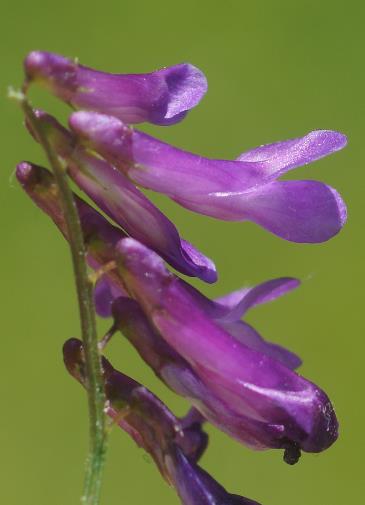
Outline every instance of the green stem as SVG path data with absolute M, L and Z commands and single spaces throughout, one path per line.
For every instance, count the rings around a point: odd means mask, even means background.
M 51 165 L 59 190 L 60 200 L 67 228 L 77 291 L 83 344 L 85 358 L 89 413 L 89 429 L 90 433 L 89 454 L 87 461 L 82 501 L 84 505 L 99 505 L 102 474 L 106 449 L 106 425 L 104 409 L 105 402 L 100 355 L 98 345 L 93 297 L 92 290 L 93 286 L 88 274 L 86 262 L 86 251 L 78 214 L 72 192 L 69 186 L 66 171 L 61 161 L 52 149 L 28 101 L 23 93 L 19 93 L 16 97 L 20 103 L 25 115 L 43 148 Z

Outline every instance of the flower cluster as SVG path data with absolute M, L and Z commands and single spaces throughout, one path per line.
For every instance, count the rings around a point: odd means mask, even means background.
M 67 129 L 45 111 L 33 111 L 52 150 L 64 163 L 71 179 L 93 201 L 103 214 L 74 194 L 90 267 L 100 274 L 94 292 L 95 308 L 100 317 L 113 317 L 111 335 L 120 330 L 143 360 L 172 391 L 188 399 L 193 407 L 185 418 L 178 419 L 146 388 L 117 370 L 103 357 L 102 366 L 108 415 L 151 455 L 164 479 L 174 487 L 184 505 L 255 505 L 254 501 L 229 493 L 197 464 L 208 443 L 202 424 L 208 421 L 238 441 L 254 449 L 282 449 L 286 463 L 296 463 L 302 451 L 321 452 L 337 439 L 338 423 L 331 402 L 321 389 L 295 371 L 301 364 L 300 358 L 289 350 L 265 340 L 243 317 L 251 307 L 271 301 L 297 287 L 298 279 L 284 277 L 270 280 L 254 287 L 245 287 L 214 300 L 208 298 L 166 267 L 165 261 L 178 272 L 211 283 L 218 279 L 214 263 L 181 236 L 175 226 L 139 189 L 145 188 L 162 193 L 187 209 L 219 219 L 237 221 L 251 220 L 276 235 L 289 241 L 316 243 L 326 241 L 340 231 L 346 219 L 346 206 L 337 191 L 322 182 L 310 180 L 277 180 L 287 171 L 319 159 L 344 147 L 347 139 L 341 133 L 325 130 L 312 131 L 303 137 L 261 146 L 230 160 L 207 159 L 171 146 L 133 128 L 132 124 L 146 121 L 158 125 L 170 125 L 183 119 L 191 108 L 197 105 L 208 88 L 204 73 L 190 64 L 180 64 L 147 74 L 109 74 L 90 69 L 62 56 L 36 51 L 25 58 L 26 84 L 39 83 L 74 108 Z M 51 171 L 23 161 L 17 168 L 17 179 L 31 199 L 53 220 L 65 237 L 69 239 L 56 182 Z M 64 346 L 64 361 L 69 372 L 82 384 L 86 384 L 83 348 L 80 341 L 71 338 Z M 41 141 L 29 122 L 27 128 L 37 141 Z

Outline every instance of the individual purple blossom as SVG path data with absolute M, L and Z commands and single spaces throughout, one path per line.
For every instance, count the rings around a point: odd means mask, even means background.
M 139 123 L 147 121 L 159 125 L 169 125 L 181 121 L 186 115 L 189 110 L 197 105 L 207 91 L 207 81 L 204 75 L 199 69 L 188 63 L 184 63 L 161 69 L 151 73 L 141 74 L 111 74 L 98 71 L 79 64 L 77 60 L 66 58 L 60 55 L 42 51 L 33 51 L 26 56 L 24 64 L 27 81 L 41 83 L 55 95 L 75 108 L 98 111 L 115 116 L 128 123 Z
M 72 129 L 81 139 L 124 173 L 139 186 L 163 193 L 187 209 L 219 219 L 230 221 L 250 220 L 282 238 L 295 242 L 313 243 L 326 241 L 339 232 L 346 220 L 346 206 L 337 191 L 324 183 L 312 180 L 288 181 L 277 180 L 279 176 L 292 169 L 314 161 L 343 148 L 346 144 L 346 137 L 338 132 L 326 130 L 313 131 L 303 137 L 262 146 L 242 154 L 235 161 L 209 159 L 178 149 L 123 124 L 119 119 L 94 112 L 81 111 L 72 114 L 69 122 Z
M 329 447 L 337 438 L 338 423 L 332 406 L 326 394 L 315 385 L 297 374 L 278 360 L 247 345 L 225 330 L 210 317 L 205 312 L 197 303 L 196 296 L 171 273 L 167 271 L 161 259 L 154 253 L 134 240 L 129 238 L 120 241 L 117 246 L 120 257 L 119 268 L 124 284 L 130 295 L 138 302 L 150 324 L 170 347 L 178 358 L 186 361 L 190 366 L 185 370 L 179 365 L 169 367 L 170 383 L 175 380 L 178 388 L 180 384 L 189 384 L 190 391 L 181 391 L 208 420 L 239 440 L 254 448 L 285 448 L 287 461 L 295 460 L 299 449 L 309 452 L 319 452 Z M 188 377 L 181 378 L 186 373 Z
M 141 357 L 153 370 L 157 376 L 174 392 L 186 398 L 211 422 L 230 436 L 254 449 L 280 448 L 285 449 L 285 460 L 291 464 L 296 462 L 300 454 L 297 445 L 281 439 L 277 432 L 264 424 L 253 420 L 248 416 L 235 412 L 228 403 L 213 391 L 209 387 L 186 359 L 185 359 L 169 344 L 165 340 L 144 313 L 137 301 L 130 298 L 121 297 L 113 301 L 112 307 L 114 318 L 113 330 L 119 329 L 135 348 Z M 270 355 L 271 345 L 261 340 L 261 353 Z M 247 341 L 247 333 L 245 337 L 247 347 L 254 348 Z M 282 357 L 286 357 L 285 350 L 282 348 Z M 286 351 L 287 355 L 292 354 Z M 250 340 L 250 332 L 248 336 Z
M 86 151 L 82 146 L 75 145 L 75 140 L 72 134 L 60 125 L 55 118 L 41 111 L 36 111 L 38 119 L 42 126 L 50 144 L 57 154 L 67 162 L 68 173 L 77 185 L 111 218 L 128 234 L 154 250 L 169 263 L 180 272 L 189 276 L 196 276 L 205 281 L 211 283 L 217 281 L 217 274 L 214 263 L 195 248 L 192 244 L 180 237 L 178 231 L 172 222 L 139 190 L 120 172 L 108 163 Z
M 183 505 L 258 505 L 257 502 L 229 493 L 206 472 L 197 465 L 197 461 L 207 445 L 207 435 L 202 431 L 200 418 L 191 412 L 183 419 L 176 418 L 162 402 L 146 388 L 137 382 L 113 368 L 107 359 L 103 358 L 102 362 L 105 391 L 107 402 L 106 413 L 125 431 L 133 438 L 136 443 L 151 455 L 162 475 L 169 484 L 173 486 L 178 494 Z M 82 344 L 78 339 L 70 339 L 64 345 L 64 359 L 66 367 L 72 376 L 85 386 L 84 363 Z

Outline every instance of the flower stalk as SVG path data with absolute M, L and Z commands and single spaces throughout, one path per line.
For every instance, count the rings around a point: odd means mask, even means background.
M 106 420 L 104 411 L 105 399 L 100 356 L 97 335 L 93 294 L 93 280 L 89 275 L 86 262 L 86 251 L 79 217 L 72 192 L 68 184 L 66 167 L 51 147 L 46 134 L 28 101 L 24 93 L 17 93 L 11 92 L 11 97 L 17 100 L 44 150 L 53 171 L 58 188 L 60 204 L 62 209 L 69 239 L 78 300 L 82 339 L 85 358 L 85 366 L 89 416 L 89 454 L 87 459 L 83 495 L 81 500 L 84 505 L 99 505 L 101 482 L 106 450 Z

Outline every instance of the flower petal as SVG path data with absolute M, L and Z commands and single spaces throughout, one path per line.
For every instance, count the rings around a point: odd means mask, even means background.
M 183 504 L 184 505 L 259 505 L 258 503 L 249 499 L 236 495 L 230 494 L 204 470 L 190 461 L 181 451 L 177 451 L 166 458 L 166 463 L 175 487 Z
M 315 181 L 277 181 L 261 186 L 250 192 L 234 193 L 219 193 L 211 194 L 206 198 L 183 200 L 177 201 L 180 205 L 199 213 L 229 221 L 238 221 L 249 220 L 254 222 L 274 234 L 289 241 L 301 243 L 317 243 L 327 241 L 339 232 L 345 223 L 347 218 L 346 206 L 338 192 L 326 184 Z
M 294 370 L 299 367 L 302 363 L 301 359 L 295 354 L 280 345 L 265 341 L 254 328 L 244 321 L 218 321 L 219 324 L 223 329 L 237 340 L 250 348 L 258 351 L 280 362 L 290 369 Z
M 204 75 L 199 69 L 188 63 L 183 63 L 145 74 L 111 74 L 97 71 L 79 64 L 76 60 L 72 60 L 56 54 L 42 51 L 33 51 L 27 55 L 24 63 L 26 75 L 29 82 L 39 82 L 45 86 L 58 97 L 76 108 L 87 109 L 103 112 L 117 117 L 128 123 L 138 123 L 146 121 L 160 125 L 170 125 L 182 120 L 188 111 L 199 103 L 207 90 L 207 81 Z
M 243 288 L 230 293 L 224 296 L 215 299 L 215 302 L 225 307 L 229 310 L 228 314 L 224 316 L 224 320 L 229 321 L 234 321 L 239 319 L 244 316 L 249 309 L 257 305 L 273 301 L 274 300 L 299 286 L 300 282 L 298 279 L 285 277 L 270 280 L 253 287 Z
M 239 161 L 260 163 L 262 176 L 267 177 L 277 177 L 289 170 L 310 163 L 328 155 L 345 147 L 347 143 L 347 137 L 339 132 L 328 130 L 315 130 L 302 137 L 274 143 L 261 146 L 241 154 L 237 159 Z
M 112 312 L 116 326 L 132 344 L 142 358 L 154 371 L 158 376 L 162 378 L 164 367 L 173 363 L 183 368 L 187 368 L 188 366 L 185 360 L 162 338 L 158 334 L 148 320 L 137 301 L 127 297 L 120 297 L 112 303 Z
M 117 286 L 111 282 L 107 275 L 103 275 L 97 282 L 94 289 L 94 300 L 96 313 L 101 317 L 108 318 L 112 316 L 112 305 L 115 300 L 122 296 L 126 296 L 126 292 L 121 289 L 120 286 Z

